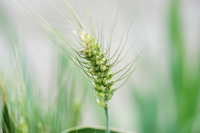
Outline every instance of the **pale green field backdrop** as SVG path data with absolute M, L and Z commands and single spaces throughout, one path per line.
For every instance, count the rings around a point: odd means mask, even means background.
M 140 58 L 141 65 L 132 75 L 125 85 L 114 93 L 112 100 L 109 103 L 111 122 L 109 126 L 140 133 L 200 133 L 200 97 L 200 44 L 200 0 L 140 0 L 136 1 L 130 0 L 122 0 L 116 27 L 113 35 L 112 52 L 116 49 L 128 16 L 133 4 L 136 11 L 133 24 L 130 30 L 129 39 L 123 53 L 124 55 L 128 50 L 132 43 L 137 40 L 136 44 L 131 49 L 131 51 L 119 66 L 115 68 L 117 70 L 121 68 L 137 55 L 137 51 L 145 49 Z M 21 98 L 22 85 L 27 91 L 27 98 L 32 100 L 29 104 L 37 106 L 43 111 L 35 113 L 39 119 L 34 120 L 37 124 L 38 120 L 49 125 L 53 125 L 54 130 L 60 132 L 65 130 L 70 127 L 94 125 L 105 126 L 105 121 L 104 110 L 96 102 L 94 93 L 87 85 L 73 63 L 69 59 L 62 50 L 51 41 L 22 11 L 13 1 L 1 0 L 0 3 L 0 77 L 7 91 L 7 100 L 12 102 L 15 97 Z M 45 0 L 15 0 L 17 4 L 21 6 L 32 19 L 41 24 L 41 20 L 38 18 L 37 13 L 41 15 L 45 20 L 62 33 L 69 36 L 75 36 L 72 32 L 74 29 L 62 12 L 58 5 L 65 7 L 62 0 L 53 0 L 49 1 Z M 114 11 L 119 3 L 114 0 L 105 1 L 97 0 L 87 0 L 92 15 L 97 23 L 102 23 L 103 11 L 105 9 L 105 30 L 109 28 Z M 74 7 L 83 22 L 85 13 L 82 10 L 83 3 L 79 0 L 69 0 L 70 4 Z M 47 112 L 50 112 L 51 118 L 41 116 Z M 51 114 L 55 110 L 56 114 L 52 115 Z M 108 30 L 104 36 L 108 36 Z M 36 98 L 31 99 L 33 94 Z M 16 97 L 13 93 L 17 93 Z M 36 117 L 33 115 L 31 119 Z M 12 108 L 11 103 L 9 108 Z M 16 103 L 16 108 L 19 108 Z

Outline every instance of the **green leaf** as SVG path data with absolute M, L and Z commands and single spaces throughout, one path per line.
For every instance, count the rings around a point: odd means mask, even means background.
M 198 114 L 199 102 L 199 85 L 200 77 L 199 73 L 200 73 L 198 65 L 199 59 L 195 57 L 197 56 L 192 56 L 187 53 L 189 53 L 193 52 L 186 47 L 191 45 L 187 44 L 186 37 L 183 32 L 184 30 L 183 19 L 181 19 L 180 9 L 181 1 L 179 0 L 172 0 L 171 3 L 169 34 L 171 43 L 170 48 L 170 53 L 171 57 L 170 57 L 172 84 L 173 82 L 173 89 L 175 93 L 176 99 L 177 111 L 176 109 L 177 115 L 177 125 L 174 126 L 175 132 L 174 130 L 175 133 L 183 131 L 186 132 L 192 132 L 193 128 L 193 122 L 195 118 L 196 118 Z
M 5 104 L 3 108 L 3 116 L 2 127 L 3 133 L 11 133 L 12 130 L 11 129 L 12 127 L 9 115 L 8 110 L 8 108 L 6 104 Z
M 77 127 L 71 128 L 67 130 L 62 132 L 63 133 L 105 133 L 105 128 L 103 127 L 92 126 L 90 127 Z M 132 132 L 119 129 L 113 128 L 111 128 L 110 133 L 135 133 L 137 132 Z

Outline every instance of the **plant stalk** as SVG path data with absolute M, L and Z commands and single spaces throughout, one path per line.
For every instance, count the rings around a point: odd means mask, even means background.
M 110 133 L 110 130 L 109 127 L 110 129 L 109 125 L 110 121 L 109 114 L 108 107 L 105 107 L 105 111 L 106 119 L 106 132 L 104 133 Z
M 6 99 L 5 90 L 1 82 L 1 78 L 0 81 L 0 86 L 2 93 L 3 99 L 3 103 L 5 106 L 6 102 Z

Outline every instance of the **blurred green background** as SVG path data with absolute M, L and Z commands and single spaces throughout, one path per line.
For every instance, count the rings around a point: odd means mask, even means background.
M 110 109 L 111 127 L 114 127 L 140 133 L 200 133 L 200 45 L 200 0 L 149 0 L 147 1 L 136 1 L 137 5 L 137 11 L 133 25 L 133 27 L 130 32 L 129 46 L 139 36 L 138 40 L 134 47 L 140 51 L 144 48 L 146 48 L 142 55 L 141 60 L 145 59 L 140 66 L 132 75 L 128 81 L 123 87 L 116 91 L 113 98 L 109 103 Z M 69 59 L 61 49 L 48 39 L 44 33 L 33 23 L 23 13 L 13 1 L 1 0 L 0 3 L 0 77 L 5 88 L 8 105 L 13 122 L 19 127 L 18 132 L 22 129 L 26 132 L 61 132 L 71 127 L 91 125 L 105 126 L 105 121 L 104 110 L 96 102 L 94 93 L 89 87 L 73 63 Z M 73 30 L 68 21 L 62 14 L 57 3 L 63 4 L 62 0 L 56 1 L 47 1 L 31 0 L 29 1 L 15 0 L 28 13 L 30 17 L 36 20 L 38 19 L 36 13 L 40 14 L 54 27 L 61 32 L 67 35 L 72 35 L 71 31 Z M 112 16 L 116 1 L 112 0 L 110 1 L 88 0 L 88 4 L 95 19 L 101 21 L 103 9 L 105 9 L 105 13 L 108 20 Z M 132 0 L 121 1 L 121 9 L 113 40 L 116 43 L 120 34 L 117 33 L 123 28 L 119 25 L 125 25 Z M 80 10 L 81 2 L 77 0 L 71 0 L 69 1 L 80 15 L 84 15 Z M 127 62 L 132 59 L 132 53 L 123 62 Z M 105 28 L 110 26 L 110 23 L 105 25 Z M 1 105 L 4 104 L 1 97 Z M 134 54 L 135 49 L 131 49 Z M 124 51 L 128 50 L 127 46 Z M 2 106 L 0 106 L 1 111 L 2 113 Z

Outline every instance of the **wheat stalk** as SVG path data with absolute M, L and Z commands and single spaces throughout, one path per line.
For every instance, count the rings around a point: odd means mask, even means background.
M 6 104 L 6 100 L 5 89 L 2 84 L 2 83 L 0 78 L 0 87 L 2 92 L 3 98 L 3 104 L 5 105 Z

